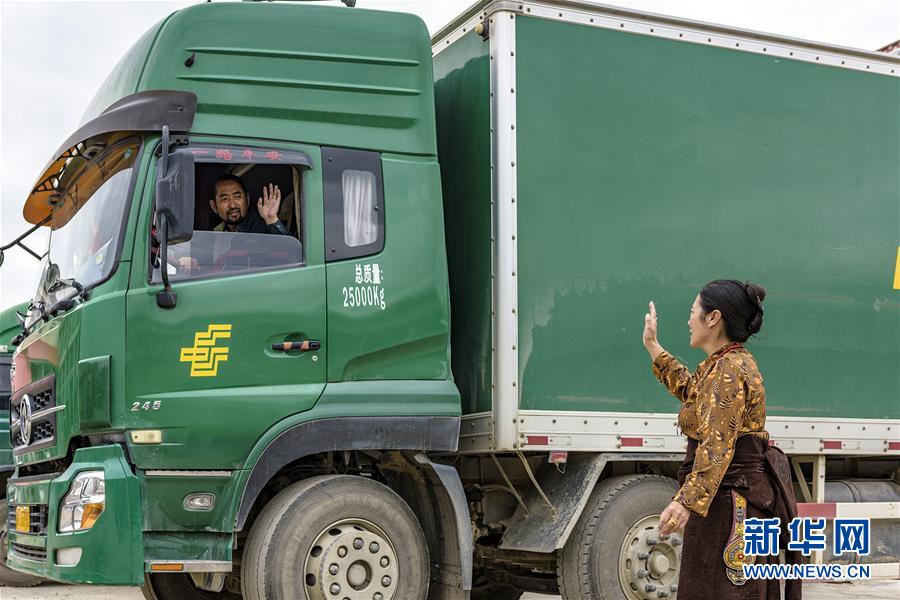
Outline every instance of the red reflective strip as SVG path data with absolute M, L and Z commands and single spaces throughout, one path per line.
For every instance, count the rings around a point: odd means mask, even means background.
M 900 450 L 900 441 L 889 441 L 888 444 L 888 449 L 891 450 Z
M 768 442 L 768 445 L 771 446 L 777 446 L 777 444 L 775 440 L 774 439 L 770 439 Z
M 836 516 L 836 509 L 837 503 L 797 503 L 798 517 L 804 517 L 834 519 Z
M 527 436 L 526 441 L 526 445 L 536 445 L 545 446 L 549 444 L 549 436 Z
M 620 442 L 621 446 L 636 447 L 643 447 L 643 438 L 621 437 Z
M 842 442 L 835 440 L 822 440 L 823 449 L 827 449 L 838 450 L 842 449 Z

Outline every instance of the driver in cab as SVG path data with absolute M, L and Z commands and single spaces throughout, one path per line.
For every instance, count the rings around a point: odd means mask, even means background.
M 270 183 L 263 187 L 262 195 L 257 202 L 257 211 L 249 211 L 249 195 L 242 179 L 238 176 L 226 172 L 216 180 L 213 198 L 210 202 L 210 208 L 223 220 L 213 231 L 226 232 L 290 235 L 288 229 L 278 218 L 281 201 L 281 193 L 279 187 Z
M 289 230 L 278 218 L 281 201 L 281 192 L 277 185 L 270 184 L 263 186 L 262 195 L 257 202 L 256 210 L 250 210 L 249 197 L 245 183 L 240 177 L 230 173 L 219 175 L 215 183 L 213 199 L 209 201 L 211 208 L 223 221 L 213 229 L 214 232 L 227 233 L 269 234 L 291 236 Z M 187 245 L 183 250 L 178 246 L 174 246 L 170 251 L 170 266 L 179 268 L 184 275 L 197 274 L 212 265 L 214 269 L 227 270 L 233 240 L 229 236 L 218 236 L 210 247 L 201 243 L 199 248 Z M 156 239 L 154 226 L 151 255 L 152 263 L 155 268 L 159 267 L 158 260 L 159 244 Z M 187 250 L 189 254 L 192 249 L 200 256 L 178 255 Z

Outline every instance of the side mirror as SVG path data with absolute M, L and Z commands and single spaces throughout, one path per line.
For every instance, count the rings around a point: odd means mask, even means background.
M 161 159 L 156 185 L 156 205 L 157 215 L 164 215 L 166 224 L 166 241 L 172 245 L 190 240 L 193 232 L 194 216 L 195 171 L 193 154 L 188 151 L 179 150 Z

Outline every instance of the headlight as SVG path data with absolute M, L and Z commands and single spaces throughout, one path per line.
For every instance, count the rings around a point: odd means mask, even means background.
M 105 508 L 105 477 L 103 471 L 87 471 L 78 474 L 73 481 L 67 494 L 61 502 L 59 528 L 59 533 L 90 529 L 95 523 Z

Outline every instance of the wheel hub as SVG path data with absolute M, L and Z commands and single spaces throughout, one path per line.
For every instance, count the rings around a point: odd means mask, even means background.
M 652 577 L 658 578 L 661 577 L 668 572 L 670 564 L 669 558 L 664 554 L 657 552 L 653 552 L 650 559 L 648 559 L 648 566 Z
M 619 579 L 625 596 L 630 600 L 655 600 L 659 598 L 676 599 L 678 574 L 680 566 L 682 544 L 683 540 L 680 533 L 667 536 L 658 533 L 659 517 L 654 515 L 643 518 L 629 529 L 624 539 L 619 556 Z
M 395 551 L 389 539 L 381 529 L 372 523 L 361 519 L 345 519 L 332 524 L 322 531 L 310 547 L 304 563 L 304 575 L 307 593 L 310 600 L 392 600 L 396 593 L 399 573 Z

